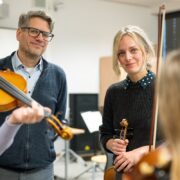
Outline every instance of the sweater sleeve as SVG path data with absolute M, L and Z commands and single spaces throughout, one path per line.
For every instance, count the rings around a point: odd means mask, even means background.
M 15 136 L 17 132 L 21 126 L 22 125 L 14 125 L 10 124 L 6 121 L 5 121 L 0 128 L 0 155 L 2 155 L 5 150 L 10 147 L 10 146 L 13 142 Z
M 108 152 L 111 152 L 106 148 L 106 144 L 108 140 L 113 138 L 114 134 L 113 119 L 112 109 L 111 98 L 112 92 L 110 88 L 109 88 L 106 93 L 104 106 L 103 115 L 103 123 L 100 127 L 99 129 L 100 133 L 100 141 L 104 149 Z

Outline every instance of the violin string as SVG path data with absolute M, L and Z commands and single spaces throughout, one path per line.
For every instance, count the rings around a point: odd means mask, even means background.
M 24 103 L 29 106 L 31 106 L 31 104 L 32 100 L 26 96 L 26 94 L 22 91 L 18 89 L 18 88 L 7 81 L 7 80 L 0 76 L 0 87 L 5 91 L 11 95 Z

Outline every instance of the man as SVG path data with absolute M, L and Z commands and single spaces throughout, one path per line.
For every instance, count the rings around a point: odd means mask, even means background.
M 10 56 L 0 60 L 0 70 L 9 69 L 22 75 L 27 81 L 27 96 L 31 97 L 42 105 L 50 108 L 53 114 L 58 114 L 58 119 L 63 119 L 65 115 L 67 94 L 67 87 L 65 73 L 60 67 L 46 61 L 42 56 L 54 35 L 52 34 L 53 26 L 52 19 L 42 11 L 30 11 L 26 14 L 23 14 L 19 17 L 18 28 L 16 32 L 16 37 L 19 42 L 19 47 L 17 51 L 12 53 Z M 53 162 L 55 158 L 55 154 L 53 142 L 54 132 L 50 127 L 46 121 L 40 121 L 42 122 L 31 125 L 22 125 L 17 134 L 11 147 L 4 152 L 0 157 L 0 179 L 7 180 L 19 180 L 23 179 L 30 180 L 53 180 Z M 2 124 L 10 113 L 12 112 L 0 113 L 0 123 Z

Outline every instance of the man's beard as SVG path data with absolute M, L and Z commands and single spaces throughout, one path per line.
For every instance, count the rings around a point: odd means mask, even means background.
M 24 51 L 26 56 L 30 59 L 35 60 L 39 59 L 42 55 L 43 54 L 32 53 L 34 52 L 28 51 L 24 50 L 26 51 Z

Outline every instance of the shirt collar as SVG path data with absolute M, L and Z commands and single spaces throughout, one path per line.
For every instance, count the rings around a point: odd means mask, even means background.
M 124 83 L 123 85 L 124 89 L 129 89 L 127 88 L 131 87 L 135 85 L 138 85 L 143 88 L 145 88 L 152 83 L 153 79 L 154 79 L 155 75 L 153 72 L 148 70 L 148 72 L 146 76 L 145 76 L 140 80 L 135 83 L 131 81 L 129 77 L 127 76 L 125 80 L 124 79 Z
M 15 71 L 19 70 L 20 69 L 24 68 L 24 66 L 20 60 L 17 54 L 17 50 L 12 57 L 12 64 Z M 42 71 L 43 67 L 43 63 L 42 58 L 41 56 L 39 63 L 33 68 L 37 68 L 35 69 Z

